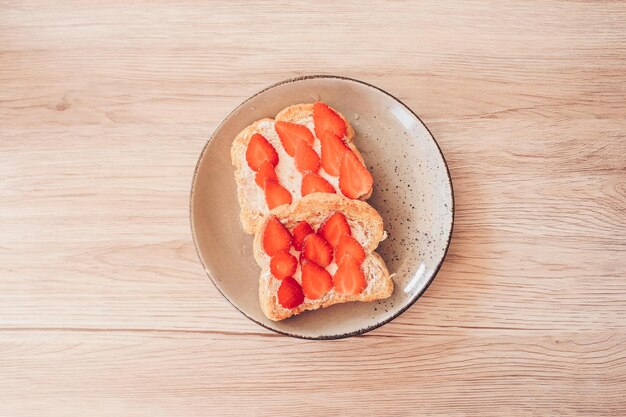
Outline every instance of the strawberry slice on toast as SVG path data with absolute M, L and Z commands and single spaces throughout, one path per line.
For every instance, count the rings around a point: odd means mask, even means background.
M 325 179 L 319 175 L 311 172 L 304 174 L 302 179 L 301 192 L 302 197 L 317 192 L 326 193 L 336 193 L 335 188 Z
M 311 146 L 314 144 L 315 138 L 309 129 L 305 126 L 300 124 L 282 121 L 275 121 L 275 129 L 285 150 L 290 156 L 294 157 L 297 147 L 300 142 L 304 142 Z
M 250 168 L 254 171 L 258 171 L 261 165 L 265 161 L 269 161 L 272 166 L 277 166 L 279 159 L 278 154 L 276 150 L 268 141 L 265 137 L 260 134 L 256 133 L 251 138 L 246 150 L 246 160 Z
M 298 251 L 301 251 L 304 240 L 309 234 L 314 233 L 313 229 L 307 221 L 301 221 L 292 229 L 293 243 L 294 248 Z

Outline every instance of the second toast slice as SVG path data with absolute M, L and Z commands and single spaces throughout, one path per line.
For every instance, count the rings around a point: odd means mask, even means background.
M 384 262 L 374 250 L 385 237 L 382 219 L 376 210 L 366 203 L 358 200 L 351 200 L 335 194 L 316 193 L 306 196 L 293 204 L 278 207 L 265 217 L 255 235 L 254 244 L 254 257 L 262 270 L 259 282 L 259 296 L 263 313 L 272 320 L 281 320 L 308 310 L 312 310 L 350 301 L 372 301 L 389 297 L 393 291 L 393 282 Z M 274 261 L 279 258 L 294 262 L 285 269 Z M 308 231 L 303 234 L 297 230 L 304 224 Z

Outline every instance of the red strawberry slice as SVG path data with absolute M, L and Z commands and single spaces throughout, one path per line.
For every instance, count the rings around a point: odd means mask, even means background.
M 365 276 L 359 264 L 350 254 L 344 256 L 339 264 L 339 266 L 332 279 L 335 290 L 340 293 L 347 295 L 353 295 L 360 294 L 365 288 L 367 286 Z
M 279 157 L 274 147 L 269 143 L 265 137 L 258 133 L 255 133 L 250 140 L 246 152 L 246 160 L 251 169 L 257 172 L 264 161 L 269 161 L 275 167 L 278 163 Z
M 270 270 L 273 276 L 278 279 L 281 280 L 289 276 L 293 276 L 297 269 L 297 259 L 287 251 L 281 251 L 274 254 L 271 259 L 270 264 Z
M 356 260 L 358 264 L 362 264 L 366 257 L 365 252 L 362 247 L 355 238 L 349 235 L 343 235 L 340 239 L 339 243 L 335 250 L 335 262 L 340 263 L 344 256 L 348 254 Z
M 319 228 L 318 233 L 320 235 L 331 244 L 333 248 L 336 248 L 342 236 L 347 235 L 351 235 L 351 229 L 344 215 L 340 212 L 336 212 L 326 219 Z
M 303 176 L 301 187 L 301 195 L 304 196 L 309 194 L 318 192 L 325 193 L 336 193 L 335 188 L 325 179 L 319 175 L 314 173 L 308 173 Z
M 314 143 L 314 137 L 310 130 L 305 126 L 293 123 L 281 121 L 275 121 L 275 129 L 286 152 L 293 157 L 295 154 L 297 146 L 300 141 L 304 141 L 311 145 Z
M 291 246 L 292 238 L 289 232 L 278 219 L 276 216 L 271 216 L 268 220 L 263 234 L 262 241 L 264 251 L 270 256 L 282 251 L 289 251 Z
M 364 165 L 360 162 L 358 157 L 351 151 L 344 154 L 340 169 L 339 182 L 339 187 L 344 195 L 352 199 L 356 199 L 367 194 L 372 190 L 373 182 L 372 176 Z
M 302 251 L 302 245 L 305 237 L 314 232 L 313 228 L 305 221 L 300 221 L 292 230 L 293 240 L 293 244 L 294 248 L 298 251 Z
M 327 266 L 332 262 L 333 254 L 333 250 L 329 243 L 322 237 L 316 234 L 309 234 L 303 241 L 301 256 L 301 261 L 304 259 L 308 259 L 323 267 Z
M 332 278 L 328 271 L 315 263 L 307 259 L 304 259 L 301 264 L 302 272 L 302 288 L 306 297 L 313 300 L 323 297 L 333 286 Z
M 322 102 L 316 102 L 313 107 L 313 114 L 314 128 L 316 136 L 321 139 L 324 136 L 329 132 L 341 138 L 345 136 L 347 128 L 343 119 L 333 110 L 329 106 Z
M 297 145 L 294 158 L 296 167 L 301 173 L 310 172 L 318 172 L 320 165 L 320 157 L 310 145 L 304 141 L 300 141 Z
M 350 150 L 343 140 L 338 136 L 331 134 L 329 134 L 320 138 L 321 146 L 321 164 L 326 172 L 333 176 L 339 176 L 340 170 L 341 162 L 345 153 L 350 152 Z
M 292 201 L 292 197 L 289 191 L 274 180 L 268 179 L 265 183 L 265 198 L 269 209 L 271 210 L 276 207 L 285 204 L 290 204 Z
M 260 166 L 255 176 L 255 181 L 259 187 L 264 188 L 266 180 L 272 180 L 278 183 L 278 178 L 273 165 L 268 161 L 263 161 Z
M 300 305 L 304 300 L 304 294 L 300 285 L 293 277 L 288 277 L 283 279 L 277 293 L 278 301 L 283 307 L 288 309 L 292 309 Z

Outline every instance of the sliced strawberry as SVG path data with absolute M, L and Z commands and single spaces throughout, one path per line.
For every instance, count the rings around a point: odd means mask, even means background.
M 283 307 L 288 309 L 292 309 L 300 305 L 304 300 L 304 294 L 302 288 L 298 282 L 292 277 L 288 277 L 283 279 L 277 293 L 278 301 Z
M 320 157 L 310 145 L 304 141 L 300 141 L 297 145 L 294 158 L 296 168 L 302 173 L 308 172 L 312 172 L 316 173 L 319 169 L 320 165 Z
M 336 291 L 346 295 L 353 295 L 360 294 L 367 286 L 365 276 L 359 264 L 351 255 L 348 254 L 343 257 L 339 264 L 338 268 L 333 277 L 333 284 Z
M 275 121 L 275 129 L 286 152 L 291 156 L 295 156 L 297 146 L 300 141 L 304 141 L 311 145 L 314 143 L 314 137 L 310 130 L 305 126 L 298 124 L 281 121 Z
M 261 165 L 265 161 L 269 161 L 275 167 L 278 163 L 279 157 L 274 147 L 269 143 L 265 137 L 258 133 L 255 133 L 250 140 L 246 152 L 246 159 L 248 164 L 253 171 L 258 171 Z
M 326 172 L 333 176 L 339 176 L 340 170 L 341 162 L 345 153 L 349 152 L 350 150 L 343 140 L 338 136 L 331 134 L 329 134 L 320 138 L 321 146 L 321 164 Z
M 372 190 L 373 182 L 372 176 L 364 165 L 360 162 L 358 157 L 351 151 L 344 154 L 340 169 L 339 182 L 339 187 L 344 195 L 352 199 L 355 199 L 367 194 Z
M 292 201 L 292 197 L 289 191 L 278 183 L 277 181 L 269 179 L 265 183 L 265 198 L 269 209 L 271 210 L 275 207 L 285 204 L 290 204 Z
M 333 286 L 332 278 L 328 271 L 324 268 L 321 267 L 314 262 L 304 258 L 301 265 L 302 271 L 302 288 L 306 297 L 313 300 L 323 297 Z
M 277 279 L 281 280 L 289 276 L 293 276 L 297 269 L 297 259 L 287 251 L 280 251 L 273 255 L 270 261 L 270 270 L 273 276 Z
M 325 179 L 319 175 L 314 173 L 308 173 L 303 176 L 301 187 L 301 195 L 304 196 L 309 194 L 318 192 L 325 193 L 336 193 L 335 188 Z
M 278 178 L 275 171 L 274 166 L 268 161 L 263 161 L 260 166 L 255 176 L 255 180 L 257 184 L 260 188 L 265 188 L 265 182 L 268 180 L 272 180 L 278 183 Z
M 270 256 L 272 256 L 278 252 L 285 251 L 289 251 L 291 246 L 292 238 L 289 232 L 276 216 L 271 216 L 268 220 L 263 235 L 262 242 L 264 251 Z
M 318 231 L 318 234 L 331 244 L 333 248 L 336 248 L 342 236 L 347 235 L 351 235 L 351 229 L 344 215 L 340 212 L 335 212 L 323 222 Z
M 293 244 L 294 248 L 298 251 L 302 251 L 302 244 L 306 236 L 314 232 L 313 228 L 305 221 L 300 221 L 292 230 L 293 240 Z
M 362 247 L 355 238 L 349 235 L 343 235 L 340 239 L 338 244 L 335 250 L 335 262 L 340 263 L 343 257 L 348 254 L 352 256 L 356 260 L 358 264 L 362 264 L 366 257 L 365 252 Z
M 316 234 L 309 234 L 303 241 L 301 256 L 301 261 L 304 259 L 308 259 L 323 267 L 327 266 L 332 262 L 333 254 L 333 250 L 330 244 L 322 237 Z
M 321 139 L 324 136 L 329 132 L 341 138 L 345 136 L 347 130 L 345 121 L 332 109 L 329 106 L 322 102 L 316 102 L 313 107 L 313 114 L 314 128 L 316 136 Z

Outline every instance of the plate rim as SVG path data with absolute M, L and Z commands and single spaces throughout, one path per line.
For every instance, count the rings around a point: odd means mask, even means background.
M 258 91 L 243 101 L 222 119 L 202 148 L 193 172 L 189 197 L 189 219 L 192 237 L 196 254 L 206 274 L 219 293 L 239 312 L 248 319 L 264 328 L 281 335 L 308 340 L 335 340 L 347 338 L 364 334 L 380 327 L 394 320 L 411 307 L 427 290 L 439 272 L 447 255 L 451 242 L 454 227 L 455 209 L 454 189 L 447 161 L 435 137 L 427 126 L 413 110 L 397 97 L 383 89 L 367 82 L 357 79 L 345 76 L 325 74 L 311 74 L 285 79 L 270 85 Z M 428 132 L 434 143 L 444 164 L 450 189 L 451 205 L 451 213 L 450 230 L 446 240 L 446 247 L 432 275 L 421 290 L 412 297 L 408 303 L 389 317 L 375 324 L 353 331 L 335 335 L 308 336 L 295 333 L 286 332 L 270 327 L 248 315 L 224 294 L 207 268 L 200 254 L 197 242 L 193 216 L 193 203 L 194 189 L 200 163 L 210 143 L 225 122 L 235 113 L 250 100 L 266 91 L 284 84 L 301 81 L 309 79 L 335 79 L 353 82 L 370 87 L 388 96 L 400 104 L 414 116 Z

